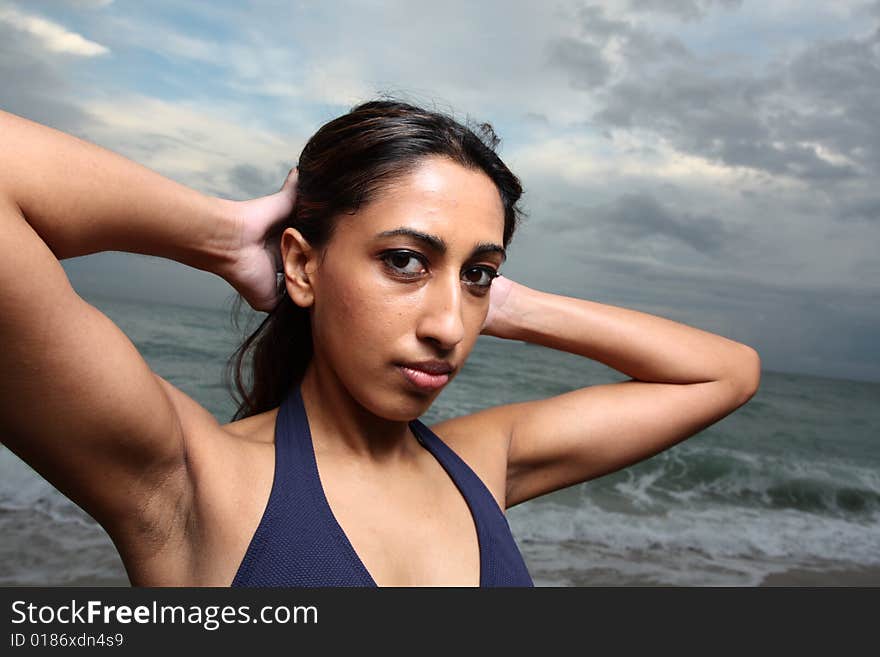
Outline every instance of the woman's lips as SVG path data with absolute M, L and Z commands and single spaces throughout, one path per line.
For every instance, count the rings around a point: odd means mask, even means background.
M 416 387 L 423 390 L 434 390 L 442 387 L 449 381 L 449 373 L 435 375 L 404 366 L 397 366 L 407 379 Z

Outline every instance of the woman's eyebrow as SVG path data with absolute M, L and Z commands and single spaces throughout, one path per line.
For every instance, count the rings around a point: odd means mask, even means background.
M 448 248 L 446 242 L 438 236 L 426 233 L 405 227 L 401 227 L 394 229 L 385 231 L 378 233 L 375 237 L 376 239 L 397 236 L 407 236 L 421 242 L 427 247 L 442 255 L 446 253 Z M 470 257 L 485 253 L 492 252 L 500 253 L 502 257 L 502 261 L 506 261 L 506 250 L 501 246 L 491 242 L 482 242 L 477 244 L 471 252 Z

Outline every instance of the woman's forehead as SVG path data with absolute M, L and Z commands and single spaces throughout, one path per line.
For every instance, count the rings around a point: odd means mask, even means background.
M 444 158 L 430 158 L 408 175 L 401 178 L 393 185 L 377 194 L 371 203 L 364 205 L 347 225 L 359 239 L 371 239 L 380 235 L 388 237 L 390 232 L 403 228 L 407 228 L 427 234 L 441 236 L 447 244 L 459 241 L 464 247 L 473 242 L 502 241 L 504 227 L 504 208 L 497 188 L 490 178 L 480 170 L 467 169 Z

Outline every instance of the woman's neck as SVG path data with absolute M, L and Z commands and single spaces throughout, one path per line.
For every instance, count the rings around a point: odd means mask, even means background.
M 419 446 L 409 427 L 408 421 L 392 420 L 375 415 L 353 398 L 333 373 L 324 370 L 313 362 L 309 366 L 303 378 L 300 388 L 315 448 L 334 452 L 338 455 L 371 461 L 378 465 L 390 465 L 397 461 L 412 461 L 413 456 L 419 453 Z

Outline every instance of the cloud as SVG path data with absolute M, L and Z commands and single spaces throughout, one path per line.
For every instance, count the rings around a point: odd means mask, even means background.
M 279 189 L 290 168 L 289 163 L 284 161 L 279 161 L 274 166 L 247 164 L 239 164 L 232 167 L 227 174 L 231 189 L 238 191 L 243 198 L 253 198 L 270 194 Z
M 601 48 L 592 43 L 564 37 L 551 44 L 548 50 L 548 60 L 551 65 L 557 65 L 570 71 L 572 84 L 577 88 L 589 90 L 604 83 L 610 75 L 610 65 L 604 58 Z
M 586 103 L 587 121 L 610 130 L 652 133 L 679 151 L 728 167 L 744 167 L 776 177 L 787 177 L 810 185 L 820 182 L 833 184 L 872 177 L 880 173 L 880 138 L 874 117 L 880 114 L 880 32 L 810 43 L 793 55 L 782 57 L 754 72 L 707 55 L 700 56 L 675 37 L 650 32 L 646 26 L 626 17 L 610 17 L 604 9 L 585 5 L 577 13 L 579 35 L 558 40 L 553 47 L 553 63 L 569 72 L 572 87 L 593 91 Z M 695 7 L 697 3 L 671 3 L 667 7 Z
M 562 133 L 558 128 L 553 133 L 512 150 L 508 159 L 513 167 L 532 178 L 541 177 L 541 184 L 549 184 L 551 180 L 563 180 L 570 185 L 569 194 L 577 189 L 594 191 L 594 186 L 600 185 L 607 189 L 614 187 L 632 189 L 634 185 L 650 181 L 654 183 L 684 185 L 688 187 L 713 186 L 716 193 L 720 184 L 726 187 L 738 184 L 744 175 L 740 172 L 682 152 L 654 134 L 636 129 L 604 135 L 587 126 Z
M 35 53 L 32 40 L 27 35 L 0 20 L 0 106 L 5 110 L 65 131 L 78 133 L 83 126 L 92 123 L 93 119 L 79 105 L 75 98 L 75 89 L 66 73 L 66 62 L 41 50 Z
M 734 264 L 738 254 L 750 251 L 755 241 L 754 235 L 731 220 L 690 210 L 686 204 L 673 198 L 661 199 L 657 194 L 642 190 L 620 194 L 608 202 L 588 204 L 561 200 L 541 202 L 540 221 L 547 232 L 542 238 L 573 252 L 585 263 L 593 261 L 595 256 L 615 254 L 614 266 L 620 271 L 625 262 L 640 263 L 651 262 L 656 268 L 671 267 L 686 261 L 694 268 L 717 266 L 721 263 Z
M 798 230 L 819 238 L 822 232 L 795 226 L 779 235 L 776 229 L 740 235 L 736 227 L 718 217 L 702 217 L 664 200 L 639 194 L 591 207 L 567 204 L 556 211 L 567 216 L 570 226 L 562 231 L 544 221 L 547 213 L 522 227 L 524 232 L 514 242 L 506 273 L 516 280 L 526 280 L 535 288 L 653 313 L 756 346 L 765 369 L 804 372 L 822 376 L 841 376 L 875 381 L 880 367 L 880 348 L 868 338 L 880 325 L 880 309 L 875 302 L 878 288 L 870 283 L 860 289 L 825 268 L 834 266 L 849 239 L 815 244 L 797 242 Z M 873 245 L 866 245 L 860 250 L 869 261 L 876 280 L 877 262 Z M 687 233 L 699 231 L 702 237 L 693 240 Z
M 70 31 L 58 24 L 37 16 L 23 13 L 11 6 L 0 7 L 0 22 L 4 22 L 13 27 L 32 36 L 51 52 L 68 54 L 86 57 L 92 57 L 105 54 L 109 52 L 108 48 L 98 43 L 89 40 L 79 34 Z
M 719 6 L 726 9 L 732 9 L 739 8 L 742 4 L 742 0 L 629 0 L 629 6 L 636 11 L 648 11 L 673 15 L 684 20 L 697 20 L 705 16 L 707 12 L 715 6 Z
M 246 120 L 246 108 L 224 107 L 222 111 L 193 101 L 174 103 L 134 94 L 112 99 L 87 101 L 84 106 L 96 120 L 95 126 L 85 130 L 85 135 L 89 140 L 116 151 L 169 177 L 206 193 L 240 200 L 277 191 L 289 169 L 294 165 L 305 142 L 304 136 L 295 134 L 280 134 L 254 126 Z
M 880 224 L 880 196 L 870 195 L 863 198 L 848 201 L 842 205 L 840 216 L 844 219 L 870 221 Z
M 813 113 L 820 110 L 799 105 L 792 96 L 782 91 L 786 83 L 784 79 L 755 79 L 732 76 L 722 79 L 702 71 L 675 67 L 650 80 L 633 80 L 619 83 L 607 90 L 605 106 L 592 118 L 599 123 L 614 128 L 630 129 L 636 127 L 649 130 L 669 140 L 680 150 L 732 167 L 746 167 L 771 174 L 792 177 L 806 181 L 850 179 L 858 173 L 850 158 L 839 150 L 840 144 L 829 140 L 827 133 L 817 131 Z
M 621 196 L 612 203 L 591 212 L 590 221 L 603 221 L 609 228 L 606 234 L 613 237 L 616 242 L 631 245 L 635 242 L 646 242 L 660 238 L 669 239 L 705 255 L 716 255 L 725 249 L 737 235 L 727 229 L 722 221 L 709 215 L 697 215 L 688 211 L 674 210 L 666 206 L 650 195 L 643 193 L 628 193 Z

